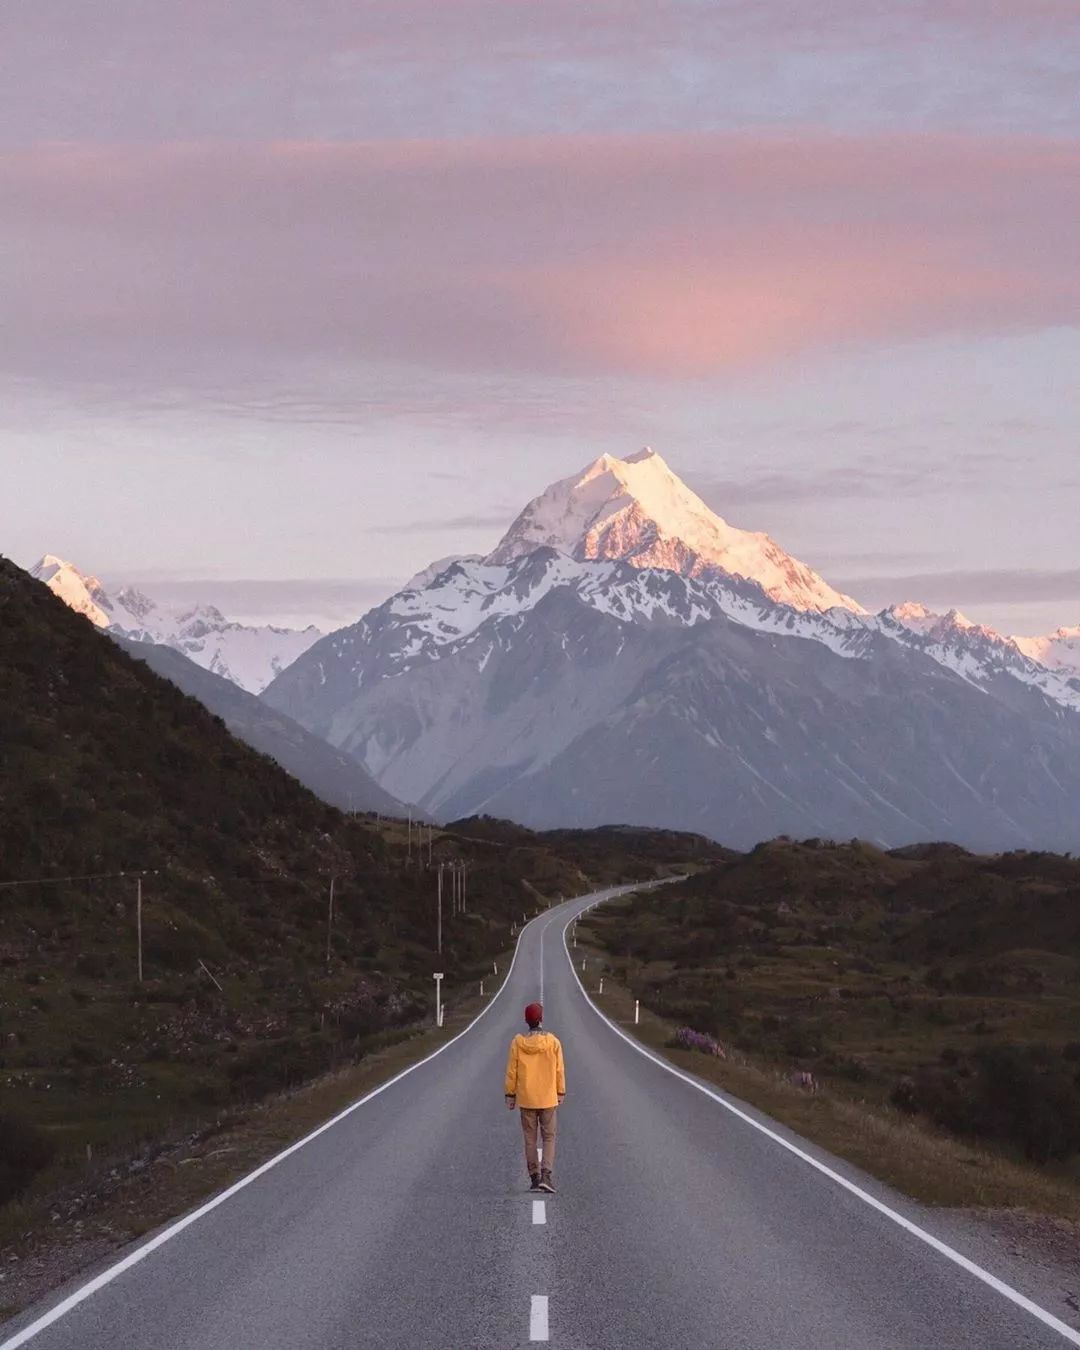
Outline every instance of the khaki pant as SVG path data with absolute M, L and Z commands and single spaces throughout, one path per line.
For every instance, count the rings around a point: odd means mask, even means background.
M 541 1171 L 541 1164 L 538 1153 L 538 1131 L 542 1138 L 543 1148 L 543 1169 L 553 1170 L 555 1157 L 556 1141 L 556 1107 L 536 1109 L 522 1107 L 520 1111 L 524 1140 L 525 1157 L 527 1169 L 530 1174 Z

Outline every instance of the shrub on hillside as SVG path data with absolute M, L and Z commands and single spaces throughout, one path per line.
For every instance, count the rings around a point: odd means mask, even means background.
M 1022 1149 L 1028 1159 L 1041 1163 L 1066 1160 L 1080 1151 L 1080 1086 L 1049 1058 L 1018 1046 L 1006 1045 L 982 1049 L 968 1062 L 923 1070 L 897 1084 L 890 1099 L 901 1110 L 921 1113 L 954 1133 L 1009 1143 Z
M 35 1176 L 49 1164 L 56 1152 L 52 1139 L 39 1128 L 12 1115 L 0 1115 L 0 1206 L 24 1192 Z

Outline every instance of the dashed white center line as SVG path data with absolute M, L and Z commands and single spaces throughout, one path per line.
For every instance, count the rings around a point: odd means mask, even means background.
M 548 1305 L 548 1297 L 543 1295 L 533 1295 L 531 1299 L 530 1322 L 530 1342 L 545 1342 L 549 1340 Z
M 546 1223 L 546 1202 L 543 1200 L 533 1200 L 532 1205 L 532 1221 L 534 1225 Z

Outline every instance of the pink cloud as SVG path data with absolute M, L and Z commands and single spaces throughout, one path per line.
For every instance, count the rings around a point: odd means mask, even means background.
M 60 145 L 0 154 L 0 229 L 13 263 L 0 280 L 0 304 L 9 321 L 5 363 L 15 368 L 76 360 L 96 348 L 101 360 L 170 361 L 212 351 L 233 368 L 249 368 L 266 354 L 406 361 L 441 369 L 695 376 L 842 343 L 879 342 L 951 332 L 987 332 L 1080 322 L 1080 144 L 1066 141 L 945 137 L 836 137 L 810 134 L 297 144 L 99 148 Z

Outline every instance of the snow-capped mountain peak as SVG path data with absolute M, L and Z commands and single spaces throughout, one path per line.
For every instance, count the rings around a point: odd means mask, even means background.
M 98 627 L 108 627 L 112 622 L 111 603 L 98 578 L 81 572 L 74 564 L 55 555 L 45 554 L 31 570 L 31 575 L 45 584 L 74 611 L 82 614 Z
M 998 642 L 1003 640 L 996 631 L 971 620 L 956 608 L 951 608 L 943 615 L 918 602 L 903 602 L 889 607 L 884 613 L 903 627 L 920 634 L 933 636 L 939 640 L 946 640 L 950 635 L 970 634 Z
M 214 605 L 202 605 L 173 608 L 163 606 L 130 585 L 109 593 L 96 577 L 81 572 L 74 564 L 48 553 L 31 570 L 31 575 L 42 582 L 72 609 L 86 617 L 97 626 L 125 639 L 173 647 L 201 666 L 253 693 L 260 693 L 270 681 L 323 635 L 314 625 L 301 631 L 265 625 L 249 626 L 229 621 Z
M 1015 636 L 1010 639 L 1025 656 L 1051 669 L 1073 676 L 1080 676 L 1080 626 L 1072 627 L 1060 627 L 1050 634 L 1040 637 Z
M 580 560 L 622 560 L 636 567 L 660 568 L 695 577 L 714 570 L 757 582 L 772 599 L 798 609 L 824 611 L 837 606 L 863 613 L 856 601 L 834 589 L 808 567 L 789 555 L 766 534 L 738 529 L 721 518 L 673 472 L 659 453 L 648 447 L 623 460 L 605 453 L 576 474 L 555 483 L 526 506 L 486 562 L 501 566 L 544 546 Z

